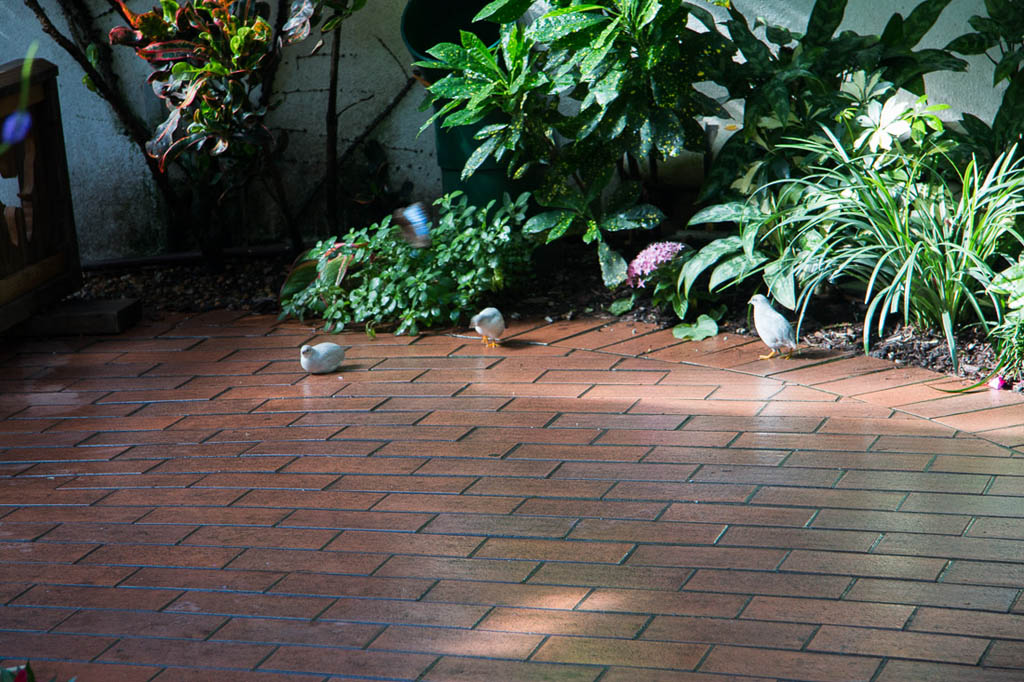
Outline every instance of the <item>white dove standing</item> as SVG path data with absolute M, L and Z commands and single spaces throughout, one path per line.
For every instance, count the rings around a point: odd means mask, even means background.
M 783 347 L 789 350 L 784 357 L 788 359 L 797 348 L 797 344 L 792 326 L 789 321 L 772 307 L 767 297 L 757 293 L 748 302 L 754 306 L 754 326 L 760 338 L 771 350 L 770 354 L 758 356 L 762 359 L 769 359 L 775 356 Z
M 502 315 L 499 310 L 493 307 L 487 307 L 471 318 L 471 324 L 476 331 L 481 335 L 483 343 L 490 347 L 495 347 L 500 339 L 505 330 L 505 323 Z
M 314 374 L 320 374 L 333 372 L 339 367 L 344 357 L 345 351 L 343 347 L 331 342 L 323 342 L 315 345 L 303 345 L 300 350 L 300 363 L 303 369 Z

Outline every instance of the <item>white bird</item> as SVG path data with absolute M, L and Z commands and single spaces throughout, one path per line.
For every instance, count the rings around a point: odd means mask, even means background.
M 770 354 L 758 356 L 762 359 L 769 359 L 775 356 L 783 347 L 789 350 L 784 357 L 788 359 L 797 348 L 797 344 L 792 326 L 789 321 L 772 307 L 767 297 L 757 293 L 748 302 L 754 306 L 754 326 L 760 338 L 771 350 Z
M 344 357 L 345 349 L 337 344 L 330 342 L 324 342 L 314 345 L 303 345 L 300 350 L 300 363 L 303 369 L 314 374 L 330 373 L 338 369 Z
M 490 347 L 496 346 L 505 330 L 505 323 L 502 315 L 499 310 L 493 307 L 487 307 L 471 318 L 471 324 L 475 330 L 481 335 L 483 343 Z

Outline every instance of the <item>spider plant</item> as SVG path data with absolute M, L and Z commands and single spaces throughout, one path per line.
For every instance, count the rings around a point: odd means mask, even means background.
M 891 314 L 901 314 L 904 323 L 943 329 L 953 363 L 957 365 L 955 329 L 971 317 L 988 330 L 990 320 L 1002 320 L 1002 298 L 989 287 L 999 267 L 1008 261 L 1007 247 L 1024 240 L 1013 227 L 1024 204 L 1024 162 L 1014 160 L 1015 147 L 1005 151 L 986 172 L 973 159 L 961 170 L 952 166 L 940 145 L 908 151 L 899 144 L 873 151 L 869 147 L 850 154 L 827 129 L 824 139 L 790 143 L 793 152 L 811 154 L 820 161 L 807 177 L 787 182 L 800 184 L 805 201 L 779 221 L 802 234 L 814 232 L 818 238 L 804 241 L 813 246 L 791 257 L 816 263 L 815 273 L 803 279 L 797 303 L 801 320 L 816 288 L 825 283 L 852 281 L 863 288 L 867 308 L 864 329 L 864 348 L 867 353 L 872 328 L 881 334 Z

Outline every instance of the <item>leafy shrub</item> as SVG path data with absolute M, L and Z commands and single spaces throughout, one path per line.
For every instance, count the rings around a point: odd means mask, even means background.
M 452 72 L 430 87 L 430 101 L 438 108 L 431 120 L 445 127 L 480 123 L 491 114 L 503 115 L 502 121 L 483 126 L 476 136 L 482 142 L 466 163 L 464 175 L 469 175 L 488 157 L 507 162 L 512 177 L 523 177 L 528 171 L 536 182 L 535 200 L 550 210 L 533 217 L 525 228 L 528 233 L 545 233 L 549 242 L 570 234 L 596 244 L 604 281 L 611 288 L 626 279 L 626 260 L 609 245 L 605 233 L 655 227 L 665 218 L 661 210 L 643 200 L 640 162 L 656 173 L 657 161 L 687 151 L 703 151 L 705 135 L 697 117 L 724 112 L 718 102 L 695 89 L 694 83 L 710 80 L 709 63 L 729 63 L 733 51 L 706 9 L 676 0 L 602 0 L 584 5 L 571 0 L 552 0 L 553 9 L 524 28 L 512 23 L 503 25 L 498 46 L 492 51 L 475 35 L 463 31 L 460 44 L 442 43 L 427 51 L 436 61 L 419 64 Z M 511 23 L 530 6 L 532 0 L 495 0 L 477 17 Z M 698 31 L 688 25 L 689 16 L 703 24 L 706 31 Z M 616 176 L 621 181 L 613 192 Z
M 340 241 L 335 238 L 322 241 L 299 258 L 281 292 L 282 317 L 321 317 L 328 332 L 341 331 L 347 324 L 364 323 L 369 333 L 379 325 L 396 323 L 396 334 L 416 334 L 421 327 L 455 323 L 488 293 L 497 292 L 527 272 L 530 246 L 517 228 L 524 220 L 529 195 L 524 193 L 514 201 L 507 197 L 501 206 L 492 201 L 485 208 L 470 206 L 460 191 L 437 199 L 438 222 L 431 227 L 432 247 L 418 250 L 404 242 L 388 217 L 378 224 L 348 232 Z

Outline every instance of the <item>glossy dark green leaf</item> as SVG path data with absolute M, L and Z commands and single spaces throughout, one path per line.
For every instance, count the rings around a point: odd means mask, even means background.
M 527 35 L 537 42 L 544 43 L 557 41 L 582 30 L 606 21 L 608 18 L 594 12 L 581 11 L 583 7 L 593 8 L 598 6 L 580 6 L 573 9 L 571 13 L 550 12 L 534 21 L 527 30 Z
M 492 154 L 501 140 L 497 137 L 490 137 L 478 146 L 468 158 L 462 171 L 460 178 L 464 181 L 471 176 Z
M 637 295 L 634 293 L 627 297 L 618 299 L 612 302 L 607 308 L 610 313 L 614 315 L 620 315 L 633 309 Z
M 954 39 L 947 44 L 944 49 L 966 55 L 971 55 L 982 54 L 992 47 L 997 43 L 997 38 L 994 36 L 990 38 L 980 33 L 968 33 L 960 36 Z
M 520 18 L 533 3 L 534 0 L 495 0 L 487 5 L 474 17 L 473 21 L 488 20 L 499 23 L 506 23 L 513 22 Z
M 951 0 L 922 0 L 907 17 L 904 23 L 903 31 L 904 45 L 908 47 L 916 45 L 933 26 L 941 13 L 949 4 Z
M 762 214 L 757 208 L 746 202 L 731 202 L 709 206 L 700 210 L 688 221 L 688 225 L 728 222 L 742 223 L 761 218 Z
M 680 271 L 677 286 L 683 297 L 689 298 L 691 288 L 695 281 L 707 268 L 716 263 L 724 256 L 733 254 L 742 249 L 742 244 L 739 236 L 732 236 L 715 240 L 702 248 L 692 257 L 686 263 Z
M 547 231 L 566 221 L 571 222 L 574 216 L 573 212 L 566 210 L 556 210 L 543 213 L 534 216 L 527 221 L 522 228 L 522 232 L 526 234 L 532 234 Z
M 827 45 L 832 38 L 842 21 L 849 0 L 817 0 L 811 12 L 805 33 L 804 42 L 809 45 Z
M 613 288 L 623 282 L 626 278 L 627 264 L 626 260 L 617 252 L 612 249 L 602 240 L 598 243 L 598 255 L 604 284 L 609 288 Z

